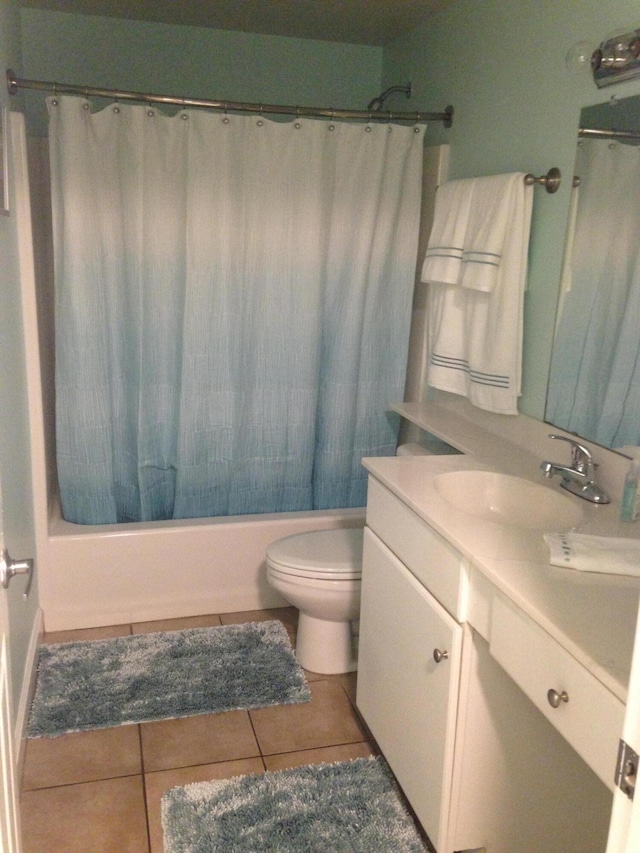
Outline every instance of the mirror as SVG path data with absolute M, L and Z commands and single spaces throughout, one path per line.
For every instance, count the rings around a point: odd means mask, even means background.
M 580 116 L 574 183 L 571 202 L 547 396 L 545 421 L 602 445 L 629 454 L 627 448 L 640 445 L 640 95 L 583 109 Z

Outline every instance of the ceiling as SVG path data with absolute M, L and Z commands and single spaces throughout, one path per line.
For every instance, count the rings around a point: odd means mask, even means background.
M 433 13 L 456 0 L 19 0 L 21 6 L 66 12 L 185 25 L 358 44 L 382 46 L 413 29 Z

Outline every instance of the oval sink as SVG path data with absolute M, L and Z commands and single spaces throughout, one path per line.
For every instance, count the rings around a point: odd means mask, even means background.
M 571 499 L 548 488 L 520 478 L 495 472 L 475 470 L 463 470 L 439 474 L 432 483 L 439 495 L 451 505 L 468 514 L 486 521 L 533 530 L 556 532 L 566 530 L 579 524 L 583 517 L 582 510 Z

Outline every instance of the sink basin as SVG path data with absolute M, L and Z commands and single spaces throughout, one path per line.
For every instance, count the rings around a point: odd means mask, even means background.
M 557 532 L 567 530 L 579 524 L 583 517 L 582 510 L 573 500 L 546 487 L 520 478 L 495 472 L 476 470 L 460 470 L 441 474 L 434 478 L 434 486 L 439 495 L 452 506 L 474 517 L 502 525 L 519 527 L 524 529 Z

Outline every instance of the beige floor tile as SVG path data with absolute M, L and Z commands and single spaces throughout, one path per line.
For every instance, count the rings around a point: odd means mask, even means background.
M 196 716 L 172 720 L 141 724 L 143 763 L 145 772 L 259 756 L 260 753 L 247 711 L 233 711 L 219 714 Z
M 315 681 L 325 681 L 332 677 L 323 674 L 315 673 L 308 670 L 304 670 L 304 672 L 306 679 L 309 684 Z
M 148 853 L 148 843 L 142 778 L 138 776 L 127 777 L 27 792 L 22 795 L 23 853 Z
M 190 628 L 211 627 L 217 627 L 222 624 L 219 615 L 204 615 L 200 616 L 187 617 L 147 622 L 141 622 L 133 623 L 131 627 L 134 634 L 157 632 L 158 631 L 167 631 L 182 630 Z
M 163 853 L 163 845 L 160 804 L 163 793 L 173 787 L 217 779 L 225 779 L 238 776 L 265 772 L 261 758 L 250 758 L 241 760 L 202 765 L 149 773 L 145 777 L 145 783 L 149 825 L 151 853 Z
M 340 675 L 338 678 L 343 688 L 353 704 L 356 705 L 357 673 L 358 672 L 353 672 Z
M 274 755 L 270 756 L 265 756 L 264 760 L 267 770 L 274 771 L 312 764 L 325 763 L 332 763 L 376 755 L 377 751 L 374 745 L 367 742 L 355 743 Z
M 249 712 L 262 754 L 267 755 L 363 741 L 367 738 L 353 708 L 341 685 L 334 680 L 310 682 L 312 702 L 296 705 L 286 705 L 257 709 Z
M 131 627 L 127 624 L 74 630 L 46 632 L 44 635 L 43 642 L 49 644 L 54 643 L 75 642 L 89 640 L 111 639 L 116 637 L 127 636 L 131 634 Z
M 142 773 L 139 730 L 137 725 L 132 725 L 64 735 L 54 738 L 32 738 L 27 741 L 22 790 L 28 790 L 138 774 Z

